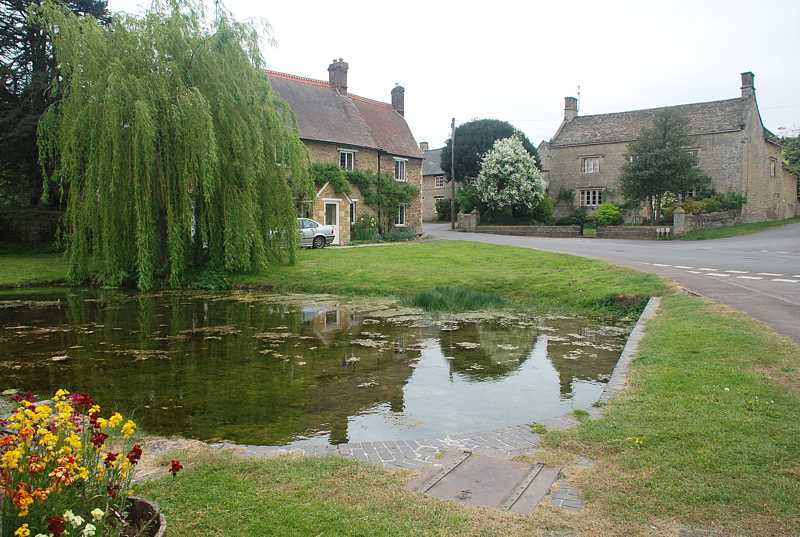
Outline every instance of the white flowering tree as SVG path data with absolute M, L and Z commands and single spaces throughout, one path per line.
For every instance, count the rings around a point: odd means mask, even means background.
M 528 153 L 519 137 L 513 136 L 508 138 L 497 140 L 491 149 L 482 157 L 480 172 L 474 183 L 476 193 L 482 204 L 492 212 L 500 212 L 529 213 L 538 205 L 544 196 L 545 184 L 540 171 L 536 166 L 534 158 Z

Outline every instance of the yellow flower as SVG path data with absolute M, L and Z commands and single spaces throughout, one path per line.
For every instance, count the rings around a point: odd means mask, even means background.
M 108 420 L 104 418 L 97 418 L 96 422 L 100 429 L 104 429 L 106 428 L 108 424 Z
M 110 427 L 114 428 L 118 426 L 123 420 L 123 417 L 119 412 L 115 413 L 109 418 L 108 423 Z
M 24 524 L 20 527 L 14 533 L 15 537 L 29 537 L 31 533 L 29 529 L 28 528 L 28 523 Z
M 78 470 L 78 477 L 84 481 L 88 479 L 89 475 L 89 473 L 88 468 L 81 466 Z
M 136 428 L 136 424 L 132 420 L 128 420 L 123 426 L 121 430 L 122 434 L 127 438 L 134 434 Z
M 64 389 L 59 389 L 53 398 L 54 401 L 64 401 L 69 394 L 69 393 L 71 393 Z
M 101 407 L 99 405 L 95 404 L 91 406 L 88 412 L 89 415 L 93 415 L 99 413 L 101 409 Z
M 17 469 L 22 453 L 21 448 L 16 448 L 18 449 L 10 450 L 4 453 L 0 459 L 0 467 L 8 470 L 12 470 Z
M 80 451 L 81 447 L 81 438 L 74 433 L 67 437 L 66 441 L 69 446 L 76 451 Z

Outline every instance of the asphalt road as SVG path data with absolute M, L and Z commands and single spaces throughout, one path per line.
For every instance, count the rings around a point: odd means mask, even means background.
M 471 241 L 531 248 L 604 260 L 641 271 L 655 273 L 673 280 L 685 288 L 720 301 L 770 325 L 777 331 L 800 342 L 800 224 L 793 224 L 750 235 L 724 239 L 700 241 L 647 241 L 582 238 L 570 239 L 522 237 L 450 231 L 449 224 L 425 224 L 425 232 L 434 238 Z

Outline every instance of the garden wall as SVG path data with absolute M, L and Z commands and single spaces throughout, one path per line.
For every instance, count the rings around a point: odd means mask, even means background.
M 547 237 L 581 237 L 581 230 L 580 226 L 538 226 L 532 225 L 528 226 L 524 225 L 478 225 L 473 231 L 480 233 L 486 233 L 506 235 L 526 236 Z
M 0 213 L 0 240 L 4 241 L 28 243 L 41 242 L 50 242 L 55 238 L 63 217 L 63 211 L 44 209 L 26 209 L 22 210 L 5 212 Z
M 734 209 L 726 211 L 695 215 L 676 210 L 673 216 L 673 223 L 676 237 L 694 230 L 723 227 L 735 225 L 741 222 L 741 210 Z
M 636 240 L 653 240 L 671 237 L 672 229 L 670 226 L 603 226 L 597 225 L 597 238 L 610 238 Z

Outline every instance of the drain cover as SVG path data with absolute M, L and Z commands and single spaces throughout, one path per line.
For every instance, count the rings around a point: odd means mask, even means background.
M 544 497 L 559 475 L 559 470 L 539 464 L 530 464 L 463 452 L 448 459 L 438 471 L 429 476 L 416 487 L 418 491 L 439 499 L 455 501 L 465 504 L 486 507 L 518 513 L 530 513 Z

